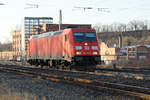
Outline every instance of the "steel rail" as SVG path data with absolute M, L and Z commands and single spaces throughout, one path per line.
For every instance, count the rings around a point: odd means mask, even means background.
M 114 93 L 116 93 L 124 95 L 139 97 L 140 98 L 150 100 L 150 90 L 149 88 L 145 88 L 133 86 L 121 84 L 113 83 L 104 82 L 95 80 L 92 80 L 80 78 L 74 78 L 70 76 L 58 76 L 58 75 L 42 73 L 38 72 L 28 71 L 24 69 L 17 69 L 1 67 L 0 68 L 1 71 L 10 72 L 14 72 L 16 73 L 25 75 L 30 76 L 39 76 L 43 79 L 50 80 L 55 82 L 59 82 L 70 83 L 79 85 L 88 87 L 103 91 Z
M 150 69 L 141 69 L 143 68 L 139 69 L 125 68 L 124 69 L 112 68 L 96 68 L 96 71 L 100 71 L 113 72 L 120 72 L 133 73 L 137 74 L 140 73 L 149 73 Z

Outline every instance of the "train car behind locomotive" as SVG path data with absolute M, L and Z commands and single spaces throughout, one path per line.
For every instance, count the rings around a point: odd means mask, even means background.
M 68 28 L 70 29 L 64 29 L 63 31 L 51 32 L 45 33 L 38 35 L 32 36 L 29 41 L 28 45 L 27 54 L 27 60 L 30 64 L 34 65 L 42 65 L 57 66 L 57 67 L 62 66 L 68 66 L 72 67 L 74 65 L 81 65 L 85 67 L 85 68 L 89 65 L 95 65 L 99 63 L 100 62 L 100 58 L 98 42 L 96 33 L 94 29 L 74 29 Z

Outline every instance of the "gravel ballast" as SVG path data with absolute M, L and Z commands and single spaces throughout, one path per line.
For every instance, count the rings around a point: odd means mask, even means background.
M 89 89 L 85 87 L 76 86 L 68 84 L 52 82 L 47 80 L 43 80 L 32 77 L 22 75 L 11 73 L 0 72 L 0 100 L 137 100 L 137 98 L 122 96 L 116 94 L 112 94 L 104 93 L 103 92 L 90 89 Z

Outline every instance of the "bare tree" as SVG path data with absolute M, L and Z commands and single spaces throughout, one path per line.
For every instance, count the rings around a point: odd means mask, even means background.
M 2 44 L 1 42 L 0 44 L 0 51 L 12 51 L 12 44 L 9 40 L 8 42 Z
M 100 24 L 96 24 L 93 28 L 98 32 L 96 33 L 100 33 L 102 30 L 102 25 Z
M 113 23 L 109 25 L 96 24 L 94 27 L 97 31 L 98 32 L 121 32 L 132 31 L 143 30 L 147 30 L 148 29 L 148 25 L 150 24 L 146 19 L 145 21 L 133 20 L 134 21 L 130 21 L 128 24 L 120 23 Z
M 129 26 L 130 26 L 132 31 L 135 30 L 139 29 L 138 28 L 138 25 L 136 20 L 131 21 L 129 22 Z
M 136 30 L 142 30 L 147 29 L 147 22 L 136 20 L 132 20 L 134 21 L 130 21 L 129 24 L 128 24 L 131 30 L 131 31 Z

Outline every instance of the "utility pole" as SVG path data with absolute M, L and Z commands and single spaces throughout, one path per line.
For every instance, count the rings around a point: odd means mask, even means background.
M 62 28 L 62 12 L 60 8 L 59 15 L 59 30 L 63 29 Z
M 122 31 L 120 35 L 119 33 L 119 48 L 122 48 L 122 43 L 123 45 L 122 40 Z

